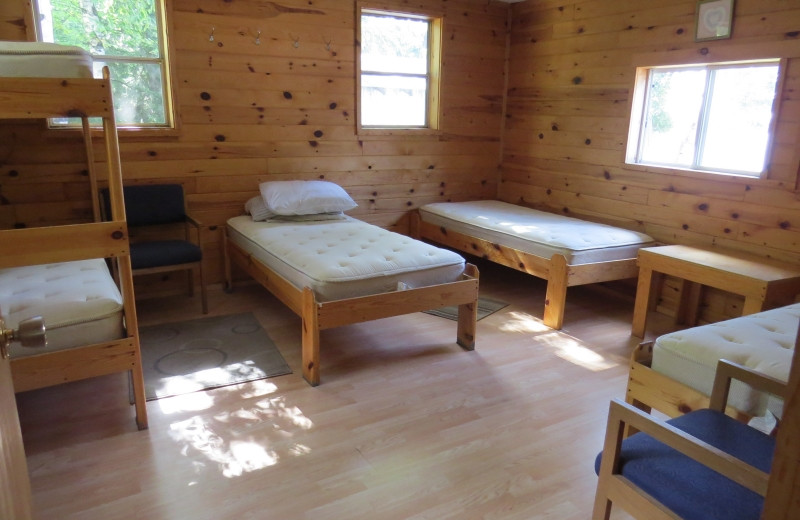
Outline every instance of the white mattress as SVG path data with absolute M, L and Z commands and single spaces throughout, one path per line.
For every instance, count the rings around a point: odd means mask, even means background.
M 239 216 L 228 220 L 229 239 L 286 279 L 297 288 L 310 287 L 320 302 L 367 295 L 397 290 L 400 282 L 411 288 L 456 281 L 464 269 L 465 260 L 457 254 L 349 217 L 345 220 L 287 223 L 255 222 L 248 216 Z
M 471 201 L 473 202 L 431 203 L 420 208 L 421 219 L 425 222 L 522 251 L 540 257 L 549 259 L 555 254 L 562 254 L 570 265 L 635 258 L 639 248 L 653 245 L 654 241 L 648 235 L 599 223 L 595 223 L 498 201 Z
M 22 42 L 0 41 L 0 77 L 62 77 L 93 78 L 91 55 L 79 47 L 42 42 Z
M 733 319 L 679 331 L 660 336 L 654 343 L 652 369 L 710 396 L 717 361 L 724 358 L 786 382 L 789 374 L 800 315 L 800 303 L 783 307 Z M 779 399 L 751 391 L 746 385 L 734 380 L 728 402 L 741 411 L 760 416 L 768 409 L 779 416 L 783 404 Z
M 23 347 L 17 343 L 12 344 L 11 357 L 21 357 L 119 338 L 123 336 L 123 308 L 121 296 L 103 259 L 88 260 L 0 269 L 0 310 L 5 318 L 6 328 L 15 328 L 21 320 L 38 315 L 44 316 L 48 346 L 43 348 Z

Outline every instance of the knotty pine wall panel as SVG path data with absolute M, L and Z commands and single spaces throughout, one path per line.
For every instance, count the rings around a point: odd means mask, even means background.
M 800 161 L 800 3 L 786 0 L 736 0 L 732 39 L 695 43 L 693 39 L 696 0 L 585 0 L 579 1 L 529 0 L 512 6 L 507 111 L 499 193 L 501 199 L 647 232 L 661 242 L 730 248 L 797 264 L 800 260 L 800 205 L 796 188 Z M 707 48 L 711 55 L 734 59 L 739 48 L 767 52 L 787 49 L 787 45 L 796 50 L 786 68 L 768 181 L 724 176 L 691 174 L 662 168 L 630 167 L 623 162 L 629 122 L 629 104 L 635 69 L 634 60 L 648 54 L 684 53 L 688 58 Z M 704 300 L 701 320 L 712 321 L 741 312 L 739 300 L 710 292 Z M 666 279 L 658 310 L 674 314 L 676 283 Z
M 169 0 L 176 104 L 180 123 L 177 135 L 137 137 L 121 132 L 121 153 L 126 184 L 176 182 L 183 184 L 190 210 L 204 223 L 205 261 L 212 282 L 221 281 L 220 230 L 226 219 L 242 212 L 244 201 L 258 193 L 258 183 L 269 180 L 326 179 L 341 184 L 360 205 L 349 214 L 384 227 L 407 231 L 407 212 L 427 202 L 495 197 L 499 178 L 509 7 L 506 3 L 483 0 L 427 0 L 386 2 L 386 6 L 422 7 L 444 15 L 441 131 L 435 136 L 360 136 L 356 134 L 355 4 L 353 0 L 283 0 L 269 3 L 261 0 Z M 0 227 L 38 226 L 78 222 L 90 218 L 91 210 L 82 146 L 74 138 L 43 132 L 42 126 L 0 121 Z M 0 5 L 0 40 L 25 39 L 25 0 L 11 0 Z M 177 279 L 156 277 L 159 286 L 179 283 Z M 105 160 L 103 150 L 96 150 L 99 162 Z

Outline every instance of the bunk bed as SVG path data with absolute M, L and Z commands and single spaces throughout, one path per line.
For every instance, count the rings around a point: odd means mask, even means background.
M 110 279 L 116 294 L 112 288 L 107 293 L 120 304 L 119 312 L 113 312 L 104 320 L 106 332 L 82 335 L 73 331 L 54 338 L 56 344 L 40 352 L 14 353 L 24 348 L 12 347 L 11 366 L 15 391 L 20 392 L 113 373 L 126 372 L 130 375 L 137 427 L 147 429 L 144 386 L 122 186 L 122 177 L 118 138 L 114 116 L 109 71 L 104 67 L 102 79 L 91 78 L 91 69 L 80 63 L 75 69 L 67 68 L 61 77 L 52 64 L 64 62 L 59 55 L 75 62 L 75 53 L 67 49 L 44 45 L 44 51 L 30 43 L 2 42 L 0 54 L 8 50 L 9 62 L 4 62 L 0 79 L 0 119 L 80 118 L 91 192 L 94 221 L 80 224 L 0 230 L 0 243 L 3 247 L 0 263 L 5 293 L 15 293 L 8 286 L 16 278 L 32 284 L 30 273 L 49 289 L 40 300 L 52 304 L 55 300 L 49 293 L 53 278 L 41 273 L 60 271 L 64 277 L 91 270 L 94 280 L 107 285 Z M 110 221 L 100 221 L 98 194 L 98 164 L 95 160 L 92 133 L 100 133 L 105 149 L 108 187 L 110 194 Z M 18 314 L 20 319 L 38 314 L 41 309 L 34 305 L 7 303 L 3 311 Z M 43 54 L 50 63 L 22 67 Z M 78 311 L 75 301 L 64 301 L 61 310 Z M 59 292 L 67 296 L 78 290 L 73 284 Z M 99 118 L 102 127 L 91 128 L 89 118 Z M 111 277 L 105 261 L 112 265 L 116 275 Z M 46 327 L 48 314 L 52 316 L 52 308 L 43 313 Z M 81 319 L 72 317 L 73 324 L 80 324 Z M 72 341 L 61 341 L 68 335 Z M 94 295 L 82 299 L 93 300 Z

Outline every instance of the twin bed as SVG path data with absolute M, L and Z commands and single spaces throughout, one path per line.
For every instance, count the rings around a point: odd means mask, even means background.
M 577 219 L 498 201 L 472 201 L 474 202 L 434 203 L 423 206 L 412 226 L 412 235 L 481 257 L 546 280 L 547 285 L 543 319 L 545 325 L 559 330 L 563 326 L 567 287 L 635 277 L 639 274 L 635 259 L 639 248 L 654 245 L 653 239 L 645 234 L 612 226 Z
M 782 381 L 787 381 L 800 325 L 800 302 L 749 315 L 669 333 L 658 337 L 655 341 L 641 344 L 633 353 L 625 401 L 647 411 L 654 409 L 672 417 L 694 410 L 707 407 L 718 359 L 725 359 Z M 751 390 L 743 383 L 735 382 L 731 385 L 728 414 L 743 420 L 763 416 L 768 412 L 780 418 L 783 405 L 782 401 Z
M 236 264 L 270 291 L 302 319 L 302 376 L 313 386 L 320 384 L 320 330 L 452 305 L 458 305 L 457 344 L 468 350 L 474 349 L 477 314 L 478 270 L 459 255 L 349 217 L 335 220 L 283 223 L 255 222 L 248 215 L 229 219 L 225 232 L 225 264 L 227 285 L 232 285 L 231 265 Z
M 0 119 L 80 118 L 95 221 L 79 224 L 47 227 L 0 230 L 3 251 L 0 257 L 0 308 L 8 327 L 15 328 L 20 320 L 37 315 L 43 315 L 49 342 L 43 350 L 11 345 L 11 368 L 14 387 L 17 392 L 118 372 L 128 372 L 132 384 L 137 426 L 142 430 L 148 426 L 127 231 L 125 219 L 119 147 L 108 70 L 104 69 L 102 79 L 93 79 L 89 55 L 79 49 L 54 45 L 11 42 L 0 42 Z M 98 185 L 98 165 L 94 159 L 93 131 L 99 131 L 105 148 L 107 176 L 111 202 L 111 220 L 99 222 Z M 103 128 L 90 130 L 90 117 L 99 118 Z M 112 278 L 107 263 L 115 267 L 118 282 Z

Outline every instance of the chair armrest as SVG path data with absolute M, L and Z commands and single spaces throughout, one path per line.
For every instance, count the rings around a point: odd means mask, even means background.
M 786 398 L 787 387 L 786 383 L 767 375 L 725 359 L 720 359 L 717 365 L 710 401 L 709 408 L 723 412 L 727 403 L 731 383 L 733 379 L 741 381 L 756 390 L 760 390 L 782 398 Z
M 198 228 L 202 227 L 202 223 L 191 216 L 187 214 L 185 217 L 186 217 L 186 222 L 190 224 L 194 227 L 200 229 Z
M 600 471 L 604 471 L 606 464 L 611 464 L 611 472 L 615 474 L 618 470 L 619 451 L 621 444 L 621 434 L 626 424 L 632 426 L 689 457 L 727 477 L 731 480 L 763 496 L 767 493 L 768 474 L 653 416 L 617 399 L 613 399 L 610 404 L 605 446 Z

